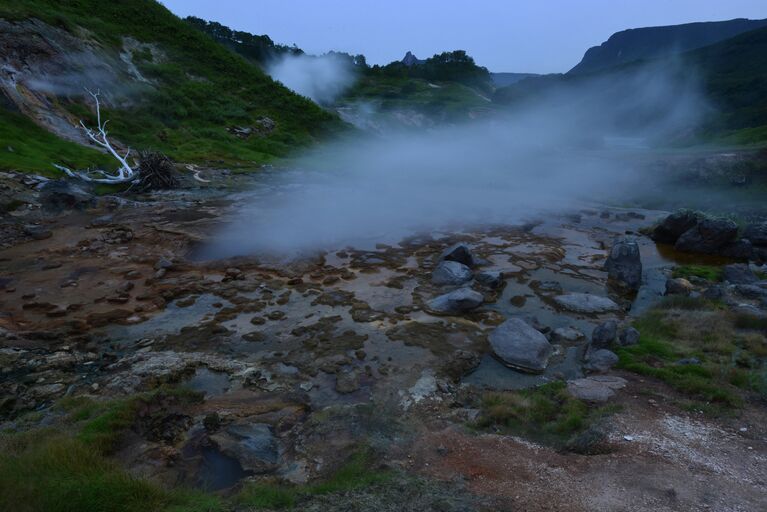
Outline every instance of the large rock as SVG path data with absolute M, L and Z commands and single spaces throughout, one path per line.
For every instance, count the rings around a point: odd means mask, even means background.
M 592 347 L 597 349 L 602 348 L 607 348 L 613 345 L 617 336 L 617 322 L 614 320 L 609 320 L 594 328 L 592 335 Z
M 628 327 L 620 333 L 619 338 L 619 344 L 622 346 L 628 346 L 635 345 L 639 342 L 640 338 L 640 332 L 636 329 L 632 327 Z
M 489 336 L 489 342 L 494 352 L 506 365 L 522 371 L 538 373 L 544 371 L 552 352 L 552 347 L 544 335 L 520 318 L 513 318 L 506 321 L 491 332 Z
M 762 247 L 767 247 L 767 222 L 764 222 L 756 224 L 751 224 L 747 226 L 744 232 L 743 237 L 751 242 L 753 246 Z
M 754 249 L 752 243 L 744 238 L 729 244 L 722 248 L 720 252 L 721 255 L 739 261 L 748 261 L 754 258 Z
M 611 249 L 604 267 L 608 273 L 608 278 L 615 283 L 630 290 L 637 290 L 641 287 L 642 273 L 642 267 L 639 246 L 635 240 L 628 238 L 620 238 L 614 243 Z
M 733 264 L 727 265 L 723 268 L 723 280 L 732 284 L 751 284 L 757 282 L 759 279 L 751 270 L 747 264 Z
M 454 261 L 441 261 L 432 273 L 432 283 L 439 285 L 446 285 L 459 286 L 469 281 L 473 278 L 473 273 L 469 267 L 461 263 Z
M 476 259 L 468 245 L 460 243 L 450 247 L 443 252 L 440 258 L 445 261 L 453 261 L 464 264 L 469 267 L 472 267 L 476 265 Z
M 39 200 L 43 208 L 48 211 L 59 211 L 71 209 L 83 209 L 91 207 L 95 205 L 95 198 L 78 186 L 66 180 L 58 180 L 54 181 L 49 181 L 41 186 Z
M 674 245 L 678 251 L 710 254 L 717 253 L 734 241 L 738 232 L 738 227 L 736 223 L 727 219 L 703 219 L 698 224 L 681 235 Z
M 478 307 L 482 304 L 484 299 L 482 294 L 469 288 L 461 288 L 447 294 L 441 295 L 431 300 L 427 305 L 429 310 L 433 313 L 447 315 L 464 313 Z
M 696 212 L 688 210 L 679 210 L 666 217 L 659 225 L 655 227 L 651 235 L 652 239 L 659 243 L 674 244 L 681 235 L 695 226 L 698 222 L 700 216 Z
M 573 312 L 589 314 L 595 314 L 616 311 L 620 309 L 619 305 L 607 297 L 603 297 L 584 293 L 572 293 L 554 297 L 554 301 L 561 307 Z

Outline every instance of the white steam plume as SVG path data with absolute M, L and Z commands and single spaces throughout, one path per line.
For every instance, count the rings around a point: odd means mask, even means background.
M 331 53 L 320 56 L 296 55 L 286 55 L 267 66 L 267 73 L 273 78 L 295 92 L 323 105 L 330 104 L 349 87 L 354 83 L 355 75 L 352 63 L 341 55 Z

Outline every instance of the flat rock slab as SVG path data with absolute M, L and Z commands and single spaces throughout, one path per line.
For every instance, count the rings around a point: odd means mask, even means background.
M 482 305 L 484 299 L 482 294 L 468 288 L 461 288 L 449 293 L 437 297 L 428 302 L 427 307 L 429 312 L 440 315 L 455 315 L 470 311 Z
M 574 397 L 583 400 L 593 402 L 605 402 L 614 395 L 616 390 L 624 388 L 628 384 L 626 380 L 620 377 L 612 376 L 592 376 L 584 378 L 567 381 L 567 391 Z
M 592 314 L 611 312 L 620 310 L 620 306 L 612 300 L 608 298 L 584 293 L 572 293 L 554 297 L 554 301 L 561 307 L 567 310 L 579 313 Z

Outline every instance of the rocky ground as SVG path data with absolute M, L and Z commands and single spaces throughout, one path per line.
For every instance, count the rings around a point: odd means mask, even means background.
M 6 209 L 0 230 L 0 420 L 8 432 L 71 424 L 64 404 L 82 400 L 104 405 L 163 388 L 197 391 L 194 400 L 163 392 L 144 400 L 113 446 L 113 456 L 133 473 L 170 486 L 184 484 L 228 495 L 247 482 L 287 482 L 300 485 L 322 479 L 362 444 L 372 448 L 381 467 L 407 480 L 355 490 L 333 498 L 319 497 L 304 504 L 308 510 L 402 510 L 401 495 L 412 495 L 405 510 L 759 510 L 767 508 L 767 483 L 764 401 L 749 394 L 736 410 L 715 416 L 687 406 L 683 391 L 661 379 L 615 367 L 621 347 L 637 344 L 640 335 L 629 326 L 667 295 L 718 300 L 726 310 L 764 318 L 766 282 L 758 264 L 726 267 L 722 285 L 672 274 L 675 264 L 731 264 L 730 239 L 706 256 L 682 254 L 639 233 L 667 217 L 667 212 L 587 207 L 564 215 L 530 219 L 526 224 L 416 236 L 371 250 L 347 248 L 278 264 L 252 256 L 201 262 L 201 249 L 248 198 L 241 191 L 252 177 L 211 173 L 213 183 L 136 197 L 94 196 L 28 176 L 1 175 Z M 572 401 L 611 410 L 598 423 L 599 434 L 587 450 L 574 450 L 484 421 L 483 397 L 488 391 L 505 393 L 563 381 Z M 707 225 L 690 224 L 682 244 L 711 242 Z

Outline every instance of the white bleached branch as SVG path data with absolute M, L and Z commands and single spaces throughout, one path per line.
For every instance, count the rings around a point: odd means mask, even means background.
M 81 119 L 80 125 L 90 140 L 110 153 L 120 164 L 117 174 L 110 174 L 102 170 L 84 171 L 74 171 L 62 165 L 54 164 L 54 167 L 64 172 L 71 177 L 78 178 L 88 182 L 105 183 L 122 183 L 134 180 L 137 176 L 137 172 L 128 164 L 127 159 L 130 153 L 130 149 L 128 149 L 123 157 L 114 149 L 109 141 L 106 127 L 109 121 L 107 120 L 102 122 L 100 110 L 100 91 L 93 92 L 87 89 L 85 90 L 94 100 L 96 108 L 97 122 L 96 130 L 87 126 Z

